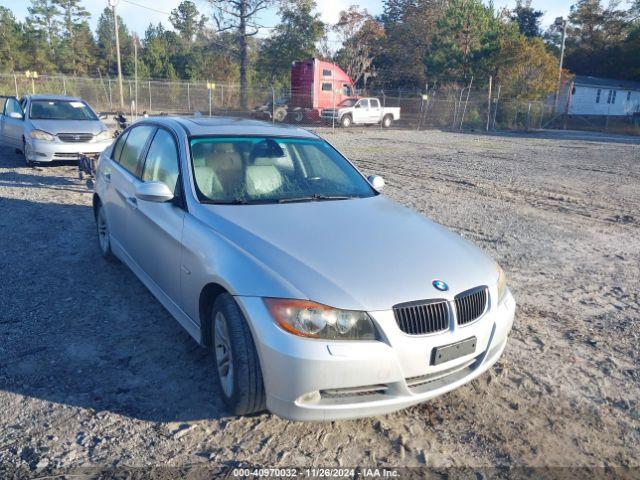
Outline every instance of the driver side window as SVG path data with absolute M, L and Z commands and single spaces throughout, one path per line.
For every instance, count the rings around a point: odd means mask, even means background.
M 155 135 L 149 148 L 144 166 L 142 181 L 159 181 L 163 183 L 175 194 L 177 182 L 179 174 L 177 147 L 173 137 L 168 131 L 160 128 Z

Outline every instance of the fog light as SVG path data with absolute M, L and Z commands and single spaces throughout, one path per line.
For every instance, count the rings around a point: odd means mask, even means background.
M 299 403 L 314 403 L 320 401 L 321 397 L 319 391 L 315 391 L 304 394 L 297 399 Z

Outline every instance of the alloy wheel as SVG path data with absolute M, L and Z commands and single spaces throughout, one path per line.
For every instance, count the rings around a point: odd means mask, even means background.
M 214 343 L 216 364 L 221 385 L 225 395 L 229 399 L 233 394 L 233 359 L 227 323 L 226 319 L 222 312 L 217 312 L 214 321 Z
M 108 227 L 103 207 L 98 210 L 97 227 L 100 247 L 103 253 L 107 253 L 109 250 L 109 234 Z

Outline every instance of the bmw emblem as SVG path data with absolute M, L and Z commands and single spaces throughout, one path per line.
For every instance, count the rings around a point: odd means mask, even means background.
M 447 291 L 449 288 L 447 284 L 444 281 L 440 280 L 433 280 L 432 284 L 434 287 L 435 288 L 440 291 Z

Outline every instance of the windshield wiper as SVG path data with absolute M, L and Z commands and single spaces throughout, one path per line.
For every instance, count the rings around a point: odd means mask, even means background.
M 215 205 L 244 205 L 249 203 L 246 199 L 238 198 L 234 198 L 236 199 L 228 200 L 215 200 L 217 201 L 211 200 L 201 200 L 201 203 Z
M 358 197 L 353 196 L 335 195 L 325 195 L 315 194 L 311 196 L 293 197 L 279 199 L 277 203 L 289 203 L 311 201 L 339 200 L 346 200 Z

